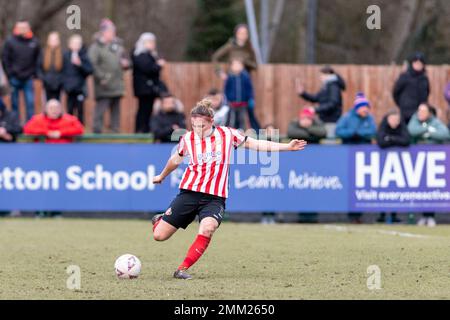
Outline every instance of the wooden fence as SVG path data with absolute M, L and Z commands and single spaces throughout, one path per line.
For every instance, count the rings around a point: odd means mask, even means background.
M 262 125 L 271 124 L 279 128 L 282 134 L 286 133 L 289 121 L 295 118 L 300 108 L 308 104 L 298 97 L 295 88 L 295 78 L 300 79 L 305 85 L 308 92 L 316 92 L 320 87 L 319 72 L 321 65 L 303 65 L 271 64 L 261 66 L 252 76 L 255 89 L 256 103 L 256 114 Z M 401 67 L 396 65 L 382 66 L 354 65 L 337 65 L 332 67 L 345 79 L 347 88 L 343 94 L 344 102 L 344 110 L 348 110 L 352 105 L 357 91 L 363 91 L 371 103 L 373 112 L 378 122 L 388 110 L 396 106 L 392 98 L 392 88 L 401 71 Z M 201 98 L 213 87 L 222 88 L 224 83 L 215 75 L 213 65 L 209 63 L 170 63 L 164 69 L 162 77 L 173 94 L 184 103 L 186 115 L 195 104 Z M 443 93 L 446 83 L 450 81 L 450 66 L 428 66 L 427 70 L 431 85 L 430 103 L 439 108 L 439 115 L 443 120 L 446 116 L 447 103 L 444 98 Z M 121 133 L 134 133 L 134 124 L 137 107 L 137 101 L 133 95 L 131 71 L 125 73 L 126 93 L 121 102 Z M 91 77 L 88 81 L 88 98 L 85 104 L 87 133 L 91 131 L 93 110 L 95 105 L 93 83 Z M 40 112 L 44 100 L 42 88 L 40 81 L 35 81 L 36 99 L 36 112 Z M 24 104 L 21 96 L 21 114 L 23 119 Z M 109 123 L 108 116 L 104 122 Z

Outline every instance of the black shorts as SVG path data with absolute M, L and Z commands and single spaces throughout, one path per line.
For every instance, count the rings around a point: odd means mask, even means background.
M 185 229 L 194 220 L 197 215 L 199 216 L 199 221 L 207 217 L 211 217 L 218 221 L 219 226 L 222 220 L 225 208 L 225 198 L 204 193 L 181 189 L 180 192 L 172 202 L 166 211 L 162 219 L 176 228 L 180 228 Z

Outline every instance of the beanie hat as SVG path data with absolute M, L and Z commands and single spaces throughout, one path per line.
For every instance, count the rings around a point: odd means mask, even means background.
M 110 28 L 115 29 L 116 27 L 114 23 L 109 19 L 107 18 L 105 18 L 101 20 L 100 27 L 100 31 L 104 31 L 110 29 Z
M 307 118 L 314 119 L 315 115 L 315 110 L 312 108 L 308 107 L 303 109 L 299 112 L 299 118 Z
M 426 64 L 426 60 L 425 55 L 421 52 L 415 52 L 410 56 L 408 60 L 409 64 L 411 64 L 416 61 L 420 61 L 424 64 Z
M 357 93 L 356 98 L 354 102 L 354 106 L 353 107 L 355 111 L 362 107 L 366 107 L 370 108 L 370 104 L 368 100 L 362 92 L 358 92 L 360 93 Z

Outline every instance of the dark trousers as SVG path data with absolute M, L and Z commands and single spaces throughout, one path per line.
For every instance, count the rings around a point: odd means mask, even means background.
M 32 79 L 20 80 L 12 76 L 9 80 L 12 88 L 11 98 L 12 108 L 18 115 L 19 113 L 19 92 L 22 91 L 24 92 L 26 107 L 26 119 L 29 121 L 34 114 L 34 96 L 33 81 Z
M 258 133 L 260 129 L 260 125 L 258 121 L 254 112 L 254 108 L 248 108 L 248 115 L 251 128 L 257 132 L 255 133 Z
M 246 128 L 246 116 L 248 113 L 247 109 L 249 108 L 247 107 L 231 107 L 228 116 L 228 125 L 226 125 L 236 129 L 241 129 L 245 130 Z
M 83 94 L 81 93 L 67 93 L 67 105 L 68 113 L 72 115 L 74 115 L 78 118 L 80 122 L 84 124 L 84 102 L 85 98 Z
M 138 96 L 138 110 L 136 115 L 135 128 L 135 133 L 149 133 L 151 129 L 150 126 L 153 107 L 155 96 L 151 95 L 147 95 L 143 96 Z
M 52 89 L 45 87 L 46 99 L 48 101 L 52 99 L 56 99 L 56 100 L 60 101 L 60 99 L 61 89 L 59 88 L 55 90 L 56 89 Z

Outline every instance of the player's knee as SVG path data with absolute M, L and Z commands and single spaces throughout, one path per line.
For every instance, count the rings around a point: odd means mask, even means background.
M 167 236 L 160 232 L 156 231 L 155 231 L 153 235 L 154 240 L 157 241 L 162 241 L 167 240 Z
M 201 234 L 207 237 L 211 237 L 213 234 L 217 229 L 217 223 L 214 221 L 205 221 L 201 226 L 200 230 L 200 234 Z

